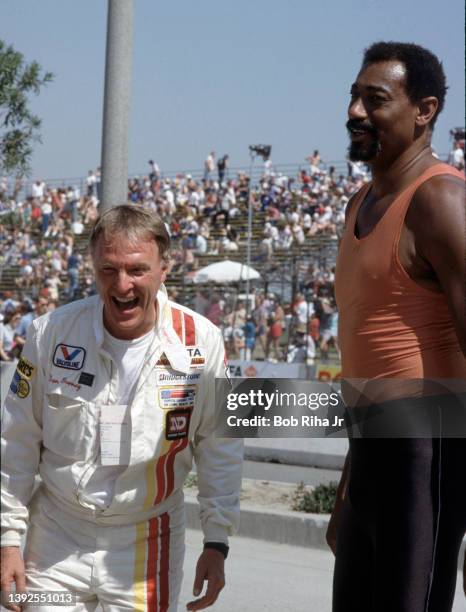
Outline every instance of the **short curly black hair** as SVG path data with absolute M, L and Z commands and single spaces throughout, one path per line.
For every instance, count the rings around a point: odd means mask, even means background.
M 398 61 L 404 64 L 406 71 L 406 92 L 412 102 L 416 102 L 424 97 L 433 96 L 438 99 L 438 108 L 430 124 L 432 130 L 438 116 L 443 109 L 447 89 L 445 73 L 441 62 L 432 52 L 418 45 L 412 43 L 392 42 L 386 42 L 380 41 L 373 44 L 364 51 L 363 65 L 385 61 Z

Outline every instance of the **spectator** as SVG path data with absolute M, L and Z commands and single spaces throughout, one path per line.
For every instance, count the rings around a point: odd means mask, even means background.
M 453 148 L 449 155 L 449 163 L 459 170 L 463 170 L 465 166 L 464 159 L 464 151 L 462 146 L 459 141 L 455 141 Z
M 225 173 L 227 172 L 229 163 L 229 154 L 228 156 L 227 154 L 222 157 L 218 159 L 217 163 L 218 175 L 218 179 L 221 187 L 224 181 Z
M 75 248 L 73 250 L 67 261 L 67 270 L 68 282 L 67 297 L 69 301 L 71 301 L 76 298 L 77 292 L 79 288 L 79 275 L 81 268 L 82 261 L 82 257 Z
M 252 359 L 255 346 L 256 336 L 256 326 L 253 317 L 249 315 L 243 328 L 244 334 L 244 348 L 240 354 L 240 358 L 244 360 L 249 361 Z
M 15 351 L 16 347 L 16 339 L 17 333 L 14 328 L 19 324 L 21 317 L 20 313 L 15 311 L 10 311 L 5 314 L 0 314 L 0 361 L 10 361 L 18 356 Z
M 321 158 L 318 150 L 314 150 L 313 154 L 307 157 L 306 160 L 309 161 L 310 167 L 310 173 L 311 175 L 315 175 L 320 173 L 320 169 L 319 167 L 321 162 Z
M 322 303 L 324 315 L 320 333 L 321 338 L 320 347 L 322 357 L 328 358 L 328 352 L 329 344 L 332 342 L 339 356 L 338 333 L 338 314 L 335 302 L 331 302 L 328 298 L 323 298 Z
M 218 295 L 214 295 L 210 304 L 207 309 L 206 316 L 215 326 L 220 326 L 222 313 L 222 309 L 220 305 L 220 300 Z
M 297 321 L 296 328 L 298 332 L 303 334 L 307 333 L 308 328 L 310 320 L 314 312 L 314 306 L 311 301 L 307 301 L 302 293 L 297 293 L 293 309 Z
M 283 332 L 284 312 L 279 302 L 277 301 L 267 321 L 268 327 L 265 356 L 268 361 L 270 354 L 270 346 L 272 346 L 276 361 L 281 361 L 280 346 L 280 340 Z M 274 358 L 270 358 L 271 361 Z
M 153 160 L 149 160 L 150 171 L 149 178 L 151 182 L 155 182 L 159 180 L 160 178 L 160 169 L 157 163 Z
M 52 215 L 53 210 L 52 205 L 52 200 L 50 196 L 44 199 L 41 206 L 42 222 L 42 226 L 41 231 L 45 238 L 49 235 L 49 226 Z
M 88 198 L 93 198 L 96 194 L 96 186 L 97 178 L 95 172 L 89 169 L 88 174 L 88 175 L 86 179 L 86 194 Z
M 316 353 L 315 344 L 311 335 L 300 332 L 296 333 L 296 339 L 295 343 L 290 345 L 287 357 L 287 363 L 306 363 L 309 365 L 313 365 Z
M 15 342 L 21 349 L 26 340 L 26 336 L 29 326 L 33 320 L 47 311 L 48 301 L 45 297 L 39 297 L 34 307 L 34 305 L 30 298 L 26 298 L 22 303 L 21 308 L 22 315 L 15 330 Z
M 210 180 L 215 167 L 215 152 L 211 151 L 207 157 L 204 163 L 204 181 L 208 181 Z
M 63 283 L 60 278 L 60 272 L 57 270 L 52 270 L 49 277 L 45 279 L 45 286 L 48 287 L 50 300 L 59 301 L 59 289 L 62 287 Z

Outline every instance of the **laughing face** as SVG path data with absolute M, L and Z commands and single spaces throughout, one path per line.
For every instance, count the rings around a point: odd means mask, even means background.
M 383 61 L 363 66 L 351 88 L 351 98 L 348 110 L 349 119 L 346 125 L 351 141 L 349 152 L 350 160 L 371 161 L 382 159 L 386 162 L 397 158 L 413 141 L 415 130 L 415 119 L 419 111 L 419 107 L 410 100 L 406 91 L 406 70 L 403 64 L 397 61 Z
M 152 238 L 141 238 L 133 242 L 123 235 L 116 235 L 109 242 L 102 237 L 97 242 L 93 255 L 93 259 L 98 292 L 104 303 L 104 324 L 109 333 L 118 339 L 131 340 L 140 337 L 152 329 L 157 319 L 156 294 L 166 277 L 165 265 L 160 257 L 158 245 Z

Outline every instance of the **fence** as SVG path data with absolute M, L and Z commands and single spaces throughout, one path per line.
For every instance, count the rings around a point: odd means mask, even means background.
M 80 190 L 81 194 L 85 193 L 86 187 L 86 177 L 69 177 L 44 179 L 45 183 L 51 188 L 65 188 L 72 187 Z M 300 163 L 274 164 L 272 170 L 276 175 L 282 174 L 291 177 L 297 177 L 302 170 L 309 170 L 309 164 L 304 162 Z M 200 167 L 196 168 L 180 170 L 168 170 L 161 172 L 161 178 L 174 178 L 189 175 L 195 180 L 202 180 L 205 171 Z M 338 160 L 321 163 L 321 168 L 326 171 L 333 166 L 337 175 L 343 174 L 347 175 L 347 166 L 346 161 Z M 244 173 L 249 176 L 250 170 L 250 166 L 235 166 L 227 169 L 226 174 L 226 178 L 236 178 L 239 173 Z M 34 180 L 23 180 L 20 190 L 18 192 L 18 197 L 23 198 L 31 195 L 32 184 L 36 181 Z M 263 175 L 263 163 L 256 161 L 253 167 L 252 177 L 253 183 L 258 181 Z M 141 178 L 149 175 L 148 168 L 146 171 L 137 173 L 130 173 L 129 178 Z M 9 184 L 14 186 L 14 178 L 9 178 Z M 218 174 L 214 172 L 214 178 Z

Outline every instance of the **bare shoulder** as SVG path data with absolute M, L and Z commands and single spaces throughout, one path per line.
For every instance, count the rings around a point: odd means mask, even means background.
M 441 215 L 451 208 L 464 212 L 466 207 L 465 200 L 465 181 L 458 177 L 453 175 L 439 175 L 431 178 L 422 184 L 416 191 L 413 198 L 411 207 L 415 209 L 419 212 L 423 212 L 427 214 Z
M 465 198 L 466 192 L 465 181 L 453 175 L 439 175 L 433 177 L 421 185 L 414 194 L 406 219 L 406 223 L 409 228 L 416 231 L 417 235 L 430 236 L 445 232 L 455 233 L 464 231 L 466 220 L 466 205 Z
M 349 215 L 356 201 L 357 200 L 361 190 L 359 190 L 351 196 L 347 204 L 345 211 L 345 221 L 347 221 L 349 217 Z

